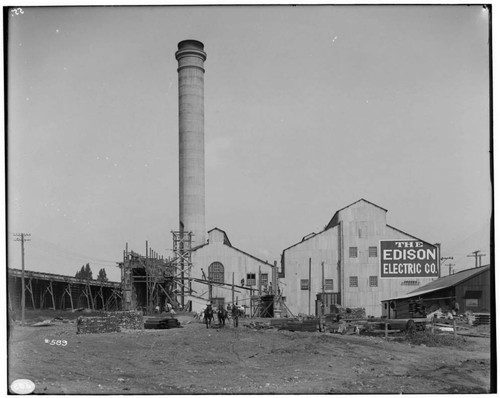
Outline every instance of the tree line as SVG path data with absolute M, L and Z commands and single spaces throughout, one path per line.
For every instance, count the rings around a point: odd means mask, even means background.
M 75 277 L 79 279 L 86 280 L 93 280 L 93 274 L 89 264 L 88 262 L 86 265 L 81 267 L 80 271 L 77 271 Z M 101 268 L 98 273 L 96 280 L 98 281 L 107 282 L 108 280 L 105 269 Z

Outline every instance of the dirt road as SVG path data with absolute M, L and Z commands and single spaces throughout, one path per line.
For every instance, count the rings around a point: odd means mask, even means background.
M 404 342 L 386 341 L 379 336 L 343 335 L 315 332 L 292 332 L 273 329 L 256 330 L 242 326 L 250 320 L 242 320 L 239 328 L 209 329 L 197 321 L 185 316 L 179 318 L 184 327 L 176 329 L 123 331 L 119 333 L 77 335 L 75 323 L 62 323 L 44 327 L 16 326 L 9 346 L 9 384 L 15 379 L 29 379 L 36 384 L 35 394 L 216 394 L 279 393 L 283 394 L 346 393 L 484 393 L 490 390 L 490 340 L 486 338 L 466 338 L 459 348 L 414 346 Z M 51 345 L 51 340 L 60 341 L 60 345 Z

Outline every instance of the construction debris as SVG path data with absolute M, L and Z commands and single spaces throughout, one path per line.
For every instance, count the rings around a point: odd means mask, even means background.
M 365 308 L 351 308 L 343 307 L 337 304 L 333 304 L 331 307 L 332 311 L 333 314 L 337 315 L 338 319 L 366 319 L 366 312 Z
M 41 327 L 50 326 L 52 325 L 52 321 L 50 320 L 43 320 L 45 321 L 38 322 L 30 326 L 37 327 Z
M 319 331 L 319 319 L 305 319 L 301 320 L 297 319 L 288 319 L 285 323 L 278 327 L 279 330 L 300 331 L 307 331 L 312 332 Z
M 271 324 L 266 322 L 259 322 L 255 321 L 254 323 L 252 320 L 252 322 L 244 324 L 241 326 L 248 328 L 260 330 L 258 329 L 272 329 L 273 327 L 271 322 Z

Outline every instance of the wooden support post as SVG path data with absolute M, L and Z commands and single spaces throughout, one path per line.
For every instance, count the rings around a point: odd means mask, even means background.
M 388 338 L 388 323 L 385 323 L 385 340 L 389 339 Z
M 33 293 L 32 282 L 31 278 L 27 280 L 29 281 L 28 282 L 26 286 L 26 289 L 30 292 L 31 298 L 33 309 L 37 309 L 35 307 L 35 302 Z
M 456 320 L 454 317 L 453 322 L 453 328 L 454 338 L 458 337 L 457 336 L 457 327 Z
M 105 310 L 105 305 L 103 291 L 103 287 L 101 283 L 100 290 L 100 294 L 102 305 L 102 309 Z
M 234 303 L 234 271 L 232 274 L 232 301 L 231 301 L 233 305 Z
M 72 312 L 74 309 L 73 301 L 72 297 L 72 294 L 71 283 L 68 283 L 68 285 L 66 289 L 67 289 L 70 299 L 71 306 Z
M 89 307 L 93 310 L 95 310 L 94 302 L 90 285 L 88 282 L 86 283 L 87 295 L 88 293 L 87 300 L 89 304 L 89 298 L 90 296 L 90 301 L 91 307 Z
M 309 271 L 308 288 L 309 303 L 308 308 L 308 315 L 311 315 L 311 258 L 309 258 Z
M 322 269 L 322 287 L 321 306 L 321 316 L 324 317 L 325 313 L 325 287 L 324 268 L 324 262 L 321 263 Z M 324 318 L 323 319 L 324 321 Z
M 52 300 L 52 305 L 54 310 L 56 309 L 55 305 L 55 301 L 53 291 L 52 282 L 50 279 L 49 284 L 46 288 L 45 292 L 49 291 L 48 292 L 50 293 Z
M 258 282 L 258 288 L 259 298 L 262 294 L 262 290 L 261 275 L 261 269 L 259 265 Z

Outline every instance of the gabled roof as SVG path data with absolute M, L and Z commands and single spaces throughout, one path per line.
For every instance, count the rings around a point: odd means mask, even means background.
M 338 224 L 338 214 L 342 211 L 362 201 L 367 203 L 384 211 L 387 212 L 387 210 L 363 198 L 362 198 L 355 202 L 354 202 L 347 206 L 339 210 L 337 210 L 332 218 L 325 228 L 325 230 L 333 227 Z
M 473 268 L 458 272 L 454 274 L 437 279 L 415 290 L 410 292 L 405 295 L 388 299 L 382 300 L 383 301 L 404 299 L 423 295 L 432 292 L 447 288 L 453 287 L 484 272 L 489 271 L 491 265 L 487 265 L 482 267 L 477 268 Z
M 260 259 L 252 255 L 233 246 L 232 245 L 229 240 L 227 236 L 226 232 L 221 229 L 216 227 L 207 232 L 209 233 L 215 230 L 222 232 L 224 236 L 224 244 L 232 249 L 249 257 L 255 260 L 271 267 L 273 267 L 273 265 L 266 261 Z M 206 243 L 204 244 L 191 249 L 193 250 L 191 251 L 195 251 L 204 247 L 210 244 Z
M 208 231 L 208 235 L 209 233 L 215 230 L 222 232 L 224 236 L 224 244 L 228 245 L 228 246 L 232 247 L 232 246 L 225 231 L 224 231 L 221 229 L 216 227 Z
M 284 249 L 282 253 L 286 252 L 285 251 L 290 249 L 300 244 L 321 234 L 325 232 L 326 232 L 327 229 L 324 229 L 324 230 L 317 233 L 311 233 L 305 236 L 298 242 Z

